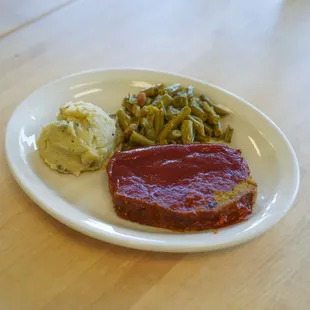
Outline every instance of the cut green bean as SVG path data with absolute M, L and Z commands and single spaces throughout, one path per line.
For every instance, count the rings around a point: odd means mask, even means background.
M 155 140 L 157 135 L 156 136 L 155 128 L 153 126 L 153 122 L 150 122 L 150 119 L 144 118 L 143 117 L 140 121 L 140 125 L 144 128 L 144 133 L 147 138 L 151 140 Z
M 203 122 L 199 117 L 192 115 L 191 116 L 191 117 L 200 123 L 203 124 Z
M 172 130 L 172 132 L 168 135 L 168 139 L 171 140 L 175 140 L 179 139 L 182 135 L 182 132 L 180 130 L 174 129 L 176 130 Z
M 213 106 L 214 111 L 219 115 L 225 115 L 229 114 L 229 111 L 227 110 L 223 107 L 217 104 L 216 104 L 210 100 L 210 98 L 205 95 L 201 95 L 200 98 L 202 101 L 206 101 L 212 108 Z
M 163 85 L 163 83 L 159 83 L 161 84 L 156 84 L 142 90 L 143 91 L 140 91 L 145 93 L 147 97 L 154 97 L 158 95 L 158 91 Z
M 189 85 L 186 89 L 186 91 L 188 95 L 190 98 L 194 96 L 194 90 L 193 86 Z
M 132 104 L 137 103 L 137 98 L 136 96 L 131 94 L 130 92 L 128 95 L 128 97 L 127 95 L 124 99 L 124 104 L 127 103 Z
M 213 125 L 217 124 L 220 120 L 220 116 L 216 114 L 212 107 L 210 107 L 213 112 L 213 113 L 208 115 L 207 123 Z
M 154 126 L 155 112 L 150 111 L 146 116 L 146 118 L 149 123 L 151 127 L 155 127 Z
M 139 133 L 144 136 L 145 136 L 145 129 L 143 127 L 141 128 Z
M 152 104 L 152 100 L 153 102 L 152 98 L 148 97 L 147 96 L 146 103 L 145 105 L 149 105 Z
M 140 117 L 145 117 L 150 111 L 149 106 L 145 106 L 147 105 L 143 106 L 140 110 Z
M 175 94 L 179 91 L 183 89 L 184 88 L 180 85 L 182 84 L 177 83 L 175 84 L 174 84 L 170 86 L 168 86 L 164 88 L 170 95 L 174 95 Z
M 192 121 L 193 123 L 194 128 L 196 132 L 203 136 L 205 135 L 205 131 L 204 126 L 202 120 L 197 117 L 193 117 L 192 115 L 188 115 L 187 119 Z M 199 119 L 200 121 L 196 120 Z
M 149 111 L 149 113 L 153 113 L 153 114 L 159 111 L 159 107 L 157 107 L 152 105 L 148 107 Z
M 155 113 L 154 125 L 156 136 L 158 136 L 161 131 L 164 127 L 164 114 L 163 110 L 159 110 L 156 112 Z
M 132 112 L 134 116 L 138 119 L 140 118 L 140 107 L 139 105 L 135 103 L 136 104 L 133 104 L 132 108 Z
M 185 144 L 189 144 L 193 142 L 194 141 L 194 137 L 193 122 L 190 120 L 183 120 L 181 127 L 182 139 L 182 143 Z
M 198 133 L 195 137 L 195 140 L 200 142 L 203 143 L 208 143 L 210 140 L 210 136 L 207 135 L 203 136 L 199 134 Z
M 159 135 L 159 139 L 160 141 L 166 139 L 172 130 L 176 129 L 187 116 L 191 113 L 191 109 L 187 106 L 183 108 L 178 115 L 168 122 L 160 133 Z
M 190 85 L 185 87 L 178 83 L 171 85 L 165 85 L 162 83 L 152 85 L 144 89 L 138 94 L 129 93 L 123 100 L 123 108 L 116 113 L 118 125 L 122 130 L 123 143 L 132 148 L 140 144 L 129 141 L 133 133 L 133 141 L 135 138 L 135 132 L 143 136 L 154 144 L 156 140 L 161 144 L 206 143 L 210 141 L 210 137 L 218 141 L 223 141 L 230 143 L 232 138 L 233 130 L 229 125 L 224 131 L 220 122 L 221 116 L 229 113 L 229 110 L 211 101 L 208 96 L 202 95 L 198 97 L 194 95 L 194 87 Z
M 178 95 L 174 97 L 172 102 L 173 106 L 177 108 L 181 108 L 185 106 L 188 106 L 188 102 L 187 95 Z
M 126 103 L 124 103 L 125 110 L 131 115 L 132 113 L 132 104 Z
M 135 123 L 131 124 L 126 128 L 124 132 L 124 136 L 125 140 L 128 140 L 133 131 L 136 131 L 138 127 L 137 124 L 133 124 Z
M 168 107 L 171 103 L 172 105 L 173 99 L 169 94 L 163 94 L 165 95 L 161 96 L 161 100 L 163 103 L 165 107 Z
M 192 114 L 198 117 L 203 121 L 206 121 L 208 118 L 208 114 L 206 114 L 204 110 L 196 103 L 192 103 L 194 104 L 191 104 L 190 109 L 191 107 Z
M 208 124 L 205 123 L 204 126 L 205 131 L 206 135 L 208 135 L 212 137 L 214 135 L 214 131 L 212 127 Z
M 231 143 L 233 133 L 234 129 L 228 125 L 226 130 L 225 132 L 225 136 L 224 138 L 225 142 L 230 143 Z
M 158 95 L 161 95 L 168 94 L 168 90 L 167 90 L 164 88 L 160 88 L 158 91 Z
M 220 122 L 219 122 L 213 126 L 214 130 L 214 136 L 217 137 L 221 136 L 223 133 L 222 127 Z
M 165 105 L 164 106 L 163 102 L 160 102 L 158 106 L 159 106 L 159 107 L 163 112 L 165 116 L 167 112 Z
M 180 113 L 180 110 L 176 108 L 171 105 L 169 107 L 168 105 L 166 112 L 166 116 L 165 116 L 167 120 L 168 121 L 169 121 L 174 118 L 174 117 Z
M 152 102 L 152 106 L 158 106 L 159 104 L 162 100 L 162 96 L 161 95 L 157 95 L 159 96 L 156 96 Z
M 116 114 L 117 114 L 118 120 L 121 127 L 123 131 L 130 125 L 130 119 L 128 115 L 123 111 L 125 110 L 119 109 Z
M 156 85 L 154 85 L 148 88 L 142 89 L 144 90 L 140 91 L 145 93 L 147 97 L 155 97 L 158 93 L 158 87 L 157 89 Z
M 129 140 L 131 143 L 143 146 L 150 146 L 155 144 L 155 142 L 134 131 L 133 131 L 131 135 Z
M 217 124 L 219 122 L 220 118 L 220 116 L 216 114 L 216 113 L 212 107 L 205 101 L 201 101 L 201 103 L 200 104 L 203 109 L 208 115 L 208 123 L 211 124 Z

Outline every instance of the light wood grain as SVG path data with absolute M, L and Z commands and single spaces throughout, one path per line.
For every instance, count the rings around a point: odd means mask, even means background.
M 8 35 L 52 13 L 62 8 L 66 5 L 74 1 L 75 0 L 48 0 L 44 1 L 40 0 L 29 0 L 25 1 L 21 0 L 12 0 L 8 1 L 1 1 L 0 6 L 1 17 L 0 20 L 0 38 Z
M 182 255 L 157 254 L 120 248 L 88 238 L 62 225 L 42 211 L 23 193 L 13 179 L 5 162 L 4 149 L 0 147 L 0 309 L 114 309 L 118 310 L 195 309 L 307 310 L 310 306 L 310 230 L 307 189 L 310 181 L 309 104 L 310 40 L 310 2 L 285 0 L 237 1 L 172 0 L 164 1 L 81 1 L 73 3 L 5 37 L 0 40 L 0 142 L 3 146 L 5 126 L 13 110 L 25 96 L 38 87 L 57 77 L 80 70 L 99 67 L 127 66 L 148 67 L 177 72 L 213 82 L 245 98 L 271 117 L 283 130 L 291 141 L 299 157 L 301 172 L 301 187 L 295 206 L 282 221 L 262 237 L 242 246 L 219 252 Z M 9 6 L 10 0 L 3 0 L 0 6 Z M 0 20 L 6 19 L 4 11 L 0 9 Z M 9 17 L 7 25 L 14 22 Z

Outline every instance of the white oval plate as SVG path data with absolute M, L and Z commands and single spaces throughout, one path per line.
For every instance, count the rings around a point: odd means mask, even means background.
M 41 208 L 60 221 L 74 229 L 95 238 L 111 243 L 138 249 L 172 252 L 188 252 L 214 250 L 242 243 L 260 235 L 278 222 L 293 204 L 299 185 L 299 169 L 296 156 L 290 144 L 279 128 L 261 112 L 240 98 L 218 87 L 190 78 L 173 74 L 149 70 L 129 69 L 118 69 L 116 70 L 97 70 L 75 74 L 55 81 L 36 91 L 18 106 L 7 126 L 6 139 L 6 149 L 7 159 L 12 172 L 22 188 Z M 70 100 L 82 100 L 92 102 L 108 112 L 114 112 L 120 105 L 123 97 L 129 92 L 137 93 L 141 88 L 157 82 L 190 84 L 194 86 L 197 94 L 204 93 L 216 102 L 224 105 L 232 111 L 223 124 L 231 124 L 235 129 L 232 146 L 241 149 L 258 184 L 258 198 L 254 212 L 247 221 L 216 232 L 177 233 L 132 223 L 118 218 L 114 212 L 109 193 L 107 179 L 105 171 L 85 173 L 78 177 L 60 174 L 49 169 L 40 158 L 36 149 L 36 141 L 43 126 L 53 120 L 60 106 Z

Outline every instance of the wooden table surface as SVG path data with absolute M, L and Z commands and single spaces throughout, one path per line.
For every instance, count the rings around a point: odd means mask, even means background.
M 249 309 L 253 310 L 272 309 L 291 310 L 310 309 L 310 216 L 307 190 L 310 180 L 310 125 L 309 80 L 310 66 L 310 0 L 262 0 L 258 1 L 238 0 L 192 0 L 143 1 L 73 0 L 42 1 L 2 0 L 0 4 L 0 112 L 1 144 L 0 155 L 0 309 L 47 309 L 168 310 Z M 122 248 L 94 240 L 64 226 L 45 213 L 26 196 L 14 180 L 7 166 L 3 147 L 6 124 L 15 107 L 32 91 L 57 77 L 85 69 L 116 66 L 149 67 L 188 75 L 215 83 L 250 101 L 275 121 L 289 138 L 298 155 L 301 172 L 301 186 L 295 205 L 283 220 L 263 236 L 244 245 L 218 252 L 195 254 L 175 254 L 151 253 Z

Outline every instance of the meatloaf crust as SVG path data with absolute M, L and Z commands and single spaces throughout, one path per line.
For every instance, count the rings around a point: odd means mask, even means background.
M 197 231 L 220 228 L 243 221 L 251 214 L 257 195 L 257 185 L 251 177 L 249 168 L 240 151 L 230 148 L 223 144 L 191 144 L 189 145 L 167 145 L 136 149 L 124 152 L 116 152 L 110 160 L 107 169 L 110 191 L 116 213 L 121 218 L 142 224 L 179 231 Z

